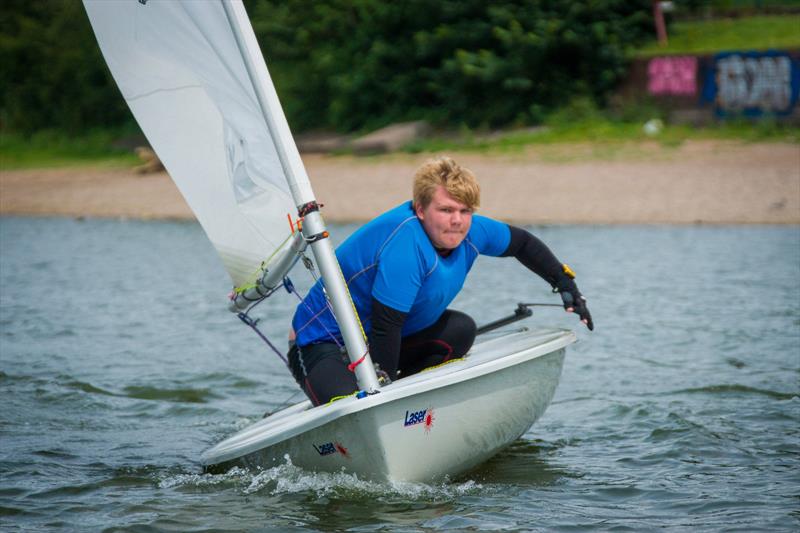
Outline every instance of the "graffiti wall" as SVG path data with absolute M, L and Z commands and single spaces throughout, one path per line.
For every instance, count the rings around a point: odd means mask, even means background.
M 640 99 L 645 95 L 652 101 L 674 111 L 693 111 L 712 118 L 747 117 L 791 117 L 797 121 L 800 116 L 800 51 L 730 51 L 711 56 L 666 56 L 638 60 L 633 63 L 628 80 L 620 89 L 619 94 L 625 99 Z
M 651 59 L 648 65 L 648 78 L 647 87 L 650 94 L 655 96 L 674 95 L 697 95 L 697 79 L 698 63 L 697 58 L 692 56 L 682 57 L 659 57 Z
M 721 116 L 739 115 L 756 116 L 766 114 L 789 115 L 797 103 L 800 87 L 800 69 L 788 54 L 780 52 L 731 52 L 716 55 L 713 59 L 713 65 L 705 73 L 702 97 L 702 102 L 714 105 L 716 113 Z

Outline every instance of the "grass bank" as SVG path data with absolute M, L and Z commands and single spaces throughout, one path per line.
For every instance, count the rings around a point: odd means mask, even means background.
M 740 50 L 800 49 L 800 15 L 776 15 L 774 16 L 757 16 L 741 18 L 728 18 L 707 20 L 679 21 L 672 24 L 669 30 L 667 46 L 660 46 L 656 40 L 633 52 L 633 56 L 648 57 L 659 55 L 694 54 L 711 54 L 723 51 Z
M 600 159 L 633 156 L 637 153 L 637 145 L 657 143 L 664 147 L 677 147 L 690 140 L 715 139 L 748 142 L 777 142 L 800 143 L 800 127 L 792 127 L 768 120 L 753 122 L 725 122 L 703 128 L 664 124 L 657 112 L 638 111 L 635 118 L 617 116 L 613 113 L 578 105 L 553 113 L 543 126 L 513 130 L 487 131 L 463 129 L 459 131 L 439 132 L 409 144 L 401 150 L 408 153 L 472 152 L 479 153 L 506 153 L 521 152 L 530 147 L 552 147 L 553 160 Z M 86 166 L 114 168 L 135 166 L 142 163 L 130 150 L 114 147 L 116 137 L 114 132 L 93 132 L 84 136 L 72 136 L 50 132 L 27 137 L 3 134 L 0 144 L 0 170 Z M 592 143 L 596 148 L 590 152 L 566 155 L 557 145 Z
M 81 135 L 71 135 L 63 132 L 45 131 L 26 136 L 4 132 L 0 133 L 0 169 L 48 168 L 92 165 L 114 167 L 129 167 L 141 163 L 130 148 L 115 147 L 115 142 L 123 135 L 118 131 L 101 131 L 88 132 Z
M 677 147 L 689 140 L 724 140 L 750 142 L 800 143 L 800 127 L 787 125 L 774 120 L 764 119 L 756 121 L 741 120 L 720 122 L 703 128 L 698 128 L 687 125 L 672 125 L 666 123 L 661 111 L 655 108 L 628 108 L 618 111 L 598 110 L 586 101 L 579 101 L 554 113 L 539 127 L 516 130 L 489 132 L 463 130 L 457 133 L 441 134 L 413 142 L 404 148 L 409 152 L 437 152 L 446 151 L 499 152 L 520 151 L 528 147 L 580 143 L 592 143 L 598 146 L 599 153 L 616 152 L 616 147 L 656 142 L 666 147 Z

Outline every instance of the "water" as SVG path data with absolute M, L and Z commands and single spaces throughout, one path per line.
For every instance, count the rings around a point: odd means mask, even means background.
M 531 323 L 576 328 L 581 341 L 569 350 L 559 390 L 544 418 L 508 450 L 468 476 L 436 485 L 372 483 L 351 476 L 307 473 L 290 464 L 259 472 L 239 470 L 216 476 L 201 474 L 198 459 L 203 450 L 292 398 L 297 388 L 277 357 L 266 351 L 257 337 L 224 309 L 228 280 L 199 227 L 195 223 L 0 218 L 0 480 L 0 524 L 4 530 L 206 531 L 277 530 L 423 531 L 460 530 L 798 530 L 800 520 L 800 227 L 617 227 L 565 226 L 531 228 L 576 270 L 598 327 L 592 334 L 559 309 L 541 309 Z M 510 259 L 481 259 L 454 307 L 473 313 L 480 324 L 511 312 L 517 301 L 557 301 L 544 284 Z M 278 296 L 261 321 L 273 338 L 282 339 L 294 301 L 289 294 Z M 307 275 L 297 272 L 294 283 L 307 288 Z M 332 227 L 336 236 L 347 235 L 354 227 Z

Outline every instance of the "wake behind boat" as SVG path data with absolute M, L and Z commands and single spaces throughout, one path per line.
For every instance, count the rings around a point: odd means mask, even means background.
M 285 277 L 300 258 L 308 248 L 313 254 L 361 391 L 353 396 L 311 409 L 308 401 L 278 412 L 211 448 L 201 456 L 206 469 L 217 472 L 238 464 L 261 467 L 287 461 L 311 470 L 348 471 L 370 478 L 427 481 L 459 474 L 488 459 L 528 430 L 550 403 L 560 376 L 566 346 L 575 341 L 574 333 L 564 330 L 521 331 L 476 344 L 467 356 L 381 387 L 315 197 L 279 102 L 241 0 L 186 1 L 130 0 L 125 2 L 83 1 L 108 66 L 133 114 L 216 249 L 235 287 L 228 307 L 258 331 L 246 311 L 279 288 L 291 286 Z

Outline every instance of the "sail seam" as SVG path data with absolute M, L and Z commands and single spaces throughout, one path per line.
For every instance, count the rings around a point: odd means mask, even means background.
M 188 85 L 179 87 L 169 88 L 162 88 L 151 91 L 126 98 L 126 101 L 133 101 L 150 96 L 158 93 L 175 92 L 180 91 L 186 89 L 194 88 L 201 89 L 205 86 L 198 84 L 194 85 Z

